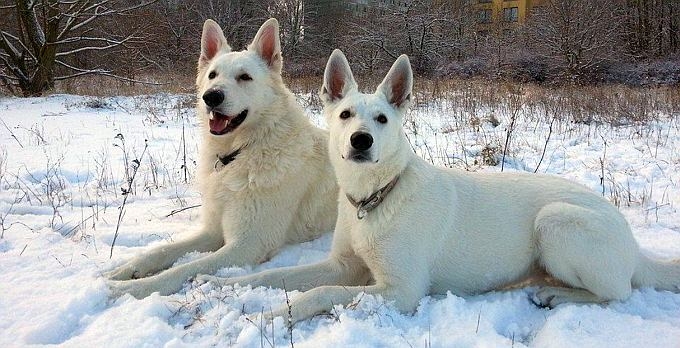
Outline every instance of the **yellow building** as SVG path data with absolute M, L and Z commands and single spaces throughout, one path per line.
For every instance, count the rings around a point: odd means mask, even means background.
M 510 25 L 513 23 L 523 23 L 526 19 L 529 13 L 535 6 L 539 6 L 543 1 L 539 0 L 478 0 L 476 5 L 478 22 L 483 25 L 494 23 L 504 23 Z

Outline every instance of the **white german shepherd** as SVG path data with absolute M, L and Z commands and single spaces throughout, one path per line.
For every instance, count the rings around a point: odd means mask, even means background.
M 641 254 L 626 221 L 615 207 L 586 188 L 558 177 L 514 173 L 498 174 L 471 173 L 432 166 L 413 153 L 401 126 L 412 91 L 412 72 L 407 55 L 399 57 L 375 92 L 371 94 L 360 94 L 347 61 L 341 51 L 335 50 L 327 63 L 321 95 L 325 103 L 324 113 L 330 128 L 329 152 L 340 187 L 339 210 L 330 258 L 317 264 L 279 269 L 226 280 L 226 284 L 274 285 L 306 291 L 291 302 L 292 322 L 332 309 L 333 305 L 350 303 L 360 292 L 381 295 L 403 311 L 413 311 L 421 298 L 430 293 L 452 292 L 459 295 L 467 295 L 505 288 L 536 276 L 549 275 L 564 287 L 543 287 L 534 296 L 537 304 L 551 307 L 564 302 L 600 302 L 626 299 L 631 293 L 631 287 L 651 286 L 676 292 L 680 283 L 680 262 L 664 263 L 651 260 Z M 282 306 L 267 316 L 288 316 L 288 307 Z M 198 280 L 215 280 L 215 277 L 203 276 Z
M 203 26 L 197 81 L 198 96 L 197 112 L 202 124 L 202 140 L 198 170 L 199 189 L 202 194 L 202 229 L 189 239 L 158 247 L 133 259 L 108 275 L 113 280 L 109 283 L 114 295 L 129 293 L 140 299 L 154 292 L 167 295 L 179 290 L 184 282 L 198 273 L 212 273 L 225 266 L 262 263 L 283 245 L 312 239 L 332 229 L 337 215 L 337 185 L 327 153 L 328 134 L 311 123 L 297 103 L 293 94 L 285 87 L 281 77 L 282 60 L 277 20 L 272 18 L 263 24 L 246 51 L 232 52 L 219 25 L 208 19 Z M 191 251 L 214 252 L 195 261 L 174 267 L 155 275 L 150 275 L 168 268 L 180 257 Z

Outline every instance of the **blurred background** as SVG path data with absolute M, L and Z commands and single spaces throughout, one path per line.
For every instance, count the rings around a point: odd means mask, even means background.
M 591 84 L 612 83 L 634 85 L 677 85 L 680 80 L 680 0 L 358 0 L 348 1 L 326 0 L 186 0 L 134 1 L 106 0 L 1 0 L 0 10 L 0 93 L 5 95 L 34 96 L 49 92 L 97 94 L 127 94 L 152 91 L 192 92 L 202 24 L 208 18 L 216 20 L 222 27 L 230 45 L 237 50 L 244 49 L 266 18 L 275 17 L 280 21 L 285 75 L 293 84 L 317 84 L 331 50 L 338 47 L 346 53 L 354 71 L 360 78 L 383 74 L 399 54 L 409 54 L 416 74 L 427 79 L 469 78 L 547 84 Z

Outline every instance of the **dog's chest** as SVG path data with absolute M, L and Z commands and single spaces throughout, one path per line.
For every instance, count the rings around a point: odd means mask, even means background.
M 385 238 L 380 229 L 376 228 L 373 224 L 357 220 L 350 230 L 351 238 L 351 243 L 353 251 L 369 265 L 374 263 L 380 259 L 385 249 Z

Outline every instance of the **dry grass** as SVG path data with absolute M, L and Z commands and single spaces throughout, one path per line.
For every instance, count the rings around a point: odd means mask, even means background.
M 680 89 L 668 86 L 650 87 L 637 87 L 622 85 L 574 86 L 570 85 L 552 86 L 475 78 L 469 79 L 439 79 L 418 77 L 415 82 L 413 99 L 417 106 L 446 104 L 446 108 L 464 110 L 470 115 L 476 115 L 481 110 L 496 110 L 503 112 L 504 105 L 508 106 L 513 99 L 520 98 L 523 108 L 542 110 L 549 110 L 551 115 L 558 115 L 560 120 L 589 124 L 593 122 L 619 125 L 644 122 L 655 119 L 662 115 L 674 117 L 680 114 Z M 153 82 L 157 84 L 138 84 L 97 76 L 89 76 L 68 81 L 59 82 L 51 93 L 61 93 L 101 97 L 117 95 L 125 96 L 164 93 L 178 94 L 183 93 L 195 94 L 194 77 L 194 70 L 169 74 L 137 76 L 136 79 Z M 316 95 L 321 82 L 321 77 L 289 77 L 283 77 L 287 85 L 295 92 L 308 98 L 302 102 L 318 108 L 321 104 Z M 357 78 L 362 90 L 371 91 L 381 82 L 381 76 L 362 76 Z M 490 115 L 477 115 L 481 118 Z
M 126 96 L 162 93 L 182 94 L 187 93 L 194 93 L 195 89 L 195 74 L 194 70 L 183 73 L 179 72 L 174 74 L 166 73 L 159 75 L 136 76 L 135 79 L 142 81 L 147 81 L 151 84 L 134 83 L 100 76 L 88 76 L 76 79 L 61 81 L 57 83 L 52 93 L 58 93 L 104 97 L 117 95 Z
M 520 97 L 523 107 L 531 109 L 536 108 L 546 110 L 550 110 L 552 114 L 560 114 L 560 119 L 583 123 L 599 122 L 617 125 L 643 122 L 655 119 L 662 115 L 675 116 L 680 115 L 680 89 L 668 86 L 652 87 L 636 87 L 621 85 L 577 86 L 549 86 L 477 79 L 421 79 L 416 79 L 415 92 L 416 103 L 447 102 L 461 109 L 470 111 L 473 115 L 476 110 L 484 108 L 496 109 L 503 105 L 510 105 L 516 97 Z
M 668 86 L 648 87 L 639 87 L 620 85 L 575 86 L 548 86 L 525 83 L 480 79 L 442 79 L 416 78 L 414 89 L 414 101 L 416 105 L 422 106 L 426 104 L 448 104 L 445 108 L 466 110 L 473 115 L 478 111 L 484 109 L 502 109 L 504 105 L 509 106 L 518 99 L 524 108 L 540 110 L 549 110 L 551 115 L 559 114 L 559 119 L 586 124 L 594 122 L 616 125 L 645 122 L 656 119 L 661 115 L 672 116 L 680 116 L 680 89 Z M 287 78 L 286 82 L 292 90 L 298 93 L 317 94 L 321 81 L 321 77 L 306 77 L 302 78 Z M 358 83 L 363 91 L 372 91 L 381 81 L 378 77 L 358 77 Z M 494 117 L 490 115 L 477 115 L 481 118 Z M 550 122 L 552 118 L 546 117 L 545 121 Z

